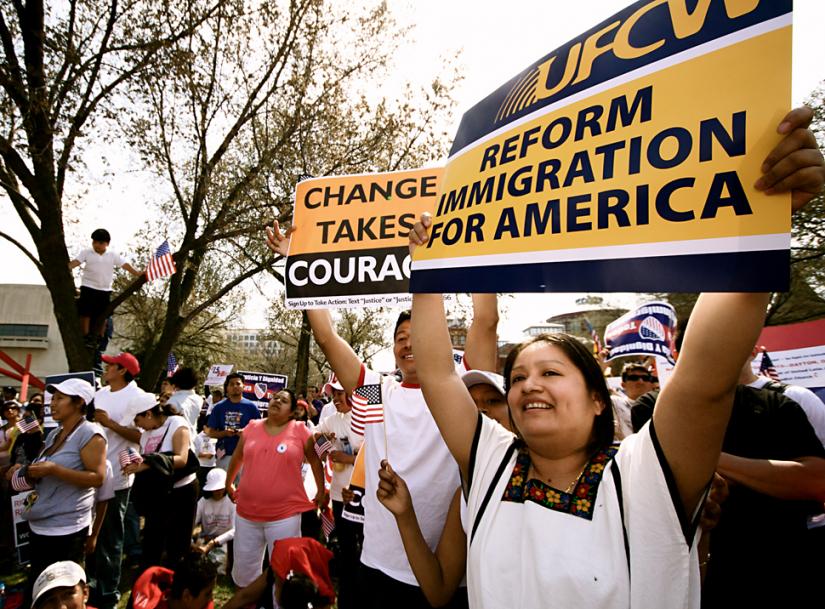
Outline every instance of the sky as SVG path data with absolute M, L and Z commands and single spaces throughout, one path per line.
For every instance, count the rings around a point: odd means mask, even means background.
M 534 61 L 628 5 L 627 0 L 578 0 L 574 2 L 526 0 L 499 1 L 485 0 L 388 0 L 388 4 L 400 23 L 414 26 L 409 39 L 402 42 L 395 63 L 399 90 L 405 79 L 426 83 L 442 59 L 460 52 L 458 63 L 465 77 L 454 92 L 458 103 L 453 132 L 462 113 Z M 128 252 L 131 239 L 143 222 L 145 203 L 163 195 L 163 189 L 134 168 L 136 160 L 125 150 L 105 147 L 94 151 L 94 156 L 107 159 L 107 163 L 89 163 L 88 175 L 90 183 L 83 192 L 72 193 L 77 210 L 66 230 L 70 253 L 86 245 L 87 236 L 97 226 L 107 226 L 113 235 L 113 248 Z M 825 39 L 822 28 L 825 23 L 825 3 L 820 0 L 797 0 L 795 4 L 792 102 L 797 106 L 825 77 Z M 500 327 L 503 338 L 516 338 L 525 326 L 542 321 L 551 315 L 573 310 L 578 295 L 529 294 L 508 300 L 506 318 Z M 42 279 L 28 260 L 7 242 L 0 240 L 0 254 L 4 263 L 0 268 L 0 283 L 42 283 Z M 6 231 L 26 242 L 28 237 L 6 199 L 0 201 L 0 222 Z M 253 305 L 244 321 L 247 327 L 263 326 L 266 299 L 273 294 L 261 294 L 251 287 Z M 606 295 L 609 303 L 628 306 L 636 303 L 635 295 Z M 383 88 L 393 87 L 392 77 Z M 264 286 L 266 293 L 275 288 Z

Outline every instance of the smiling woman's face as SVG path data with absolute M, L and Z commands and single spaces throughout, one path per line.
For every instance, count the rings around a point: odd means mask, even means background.
M 517 357 L 509 376 L 508 404 L 515 424 L 529 446 L 532 440 L 563 439 L 576 445 L 587 446 L 592 436 L 595 416 L 602 411 L 602 404 L 588 388 L 582 373 L 559 347 L 546 342 L 535 342 L 522 350 Z

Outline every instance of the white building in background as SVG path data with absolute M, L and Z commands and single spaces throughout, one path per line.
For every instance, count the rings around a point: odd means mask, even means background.
M 533 337 L 545 334 L 553 334 L 565 332 L 565 327 L 563 324 L 551 323 L 546 323 L 544 324 L 538 324 L 532 325 L 524 329 L 523 332 L 526 337 Z
M 42 380 L 48 375 L 63 373 L 69 369 L 61 336 L 53 312 L 52 303 L 48 289 L 44 285 L 4 284 L 0 286 L 0 349 L 20 364 L 24 366 L 27 354 L 31 354 L 31 372 Z M 0 373 L 0 385 L 18 387 L 20 382 Z M 0 362 L 0 368 L 10 369 L 7 364 Z
M 228 342 L 233 347 L 244 353 L 252 354 L 262 352 L 268 352 L 275 349 L 275 341 L 265 339 L 268 329 L 262 328 L 235 328 L 224 331 Z

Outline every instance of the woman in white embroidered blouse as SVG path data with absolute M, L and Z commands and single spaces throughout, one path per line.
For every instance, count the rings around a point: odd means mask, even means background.
M 609 394 L 594 358 L 572 337 L 544 336 L 519 345 L 509 356 L 504 370 L 509 410 L 519 439 L 479 416 L 452 363 L 450 342 L 441 295 L 414 294 L 411 333 L 419 380 L 429 407 L 468 487 L 468 588 L 472 607 L 598 606 L 603 607 L 699 607 L 696 517 L 717 463 L 739 372 L 762 327 L 768 294 L 738 294 L 703 294 L 695 306 L 676 368 L 658 400 L 652 423 L 617 447 L 611 446 L 612 422 Z M 772 192 L 791 192 L 794 210 L 800 208 L 821 191 L 825 177 L 822 156 L 809 129 L 812 112 L 805 108 L 788 113 L 778 131 L 787 135 L 767 159 L 758 188 Z M 426 214 L 410 233 L 411 249 L 426 242 L 431 219 Z

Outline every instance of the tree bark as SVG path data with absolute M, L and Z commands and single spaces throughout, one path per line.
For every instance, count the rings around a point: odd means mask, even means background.
M 296 377 L 294 383 L 296 394 L 302 393 L 306 395 L 307 389 L 309 365 L 309 358 L 311 335 L 311 329 L 307 313 L 303 310 L 302 315 L 302 323 L 300 336 L 297 349 Z

